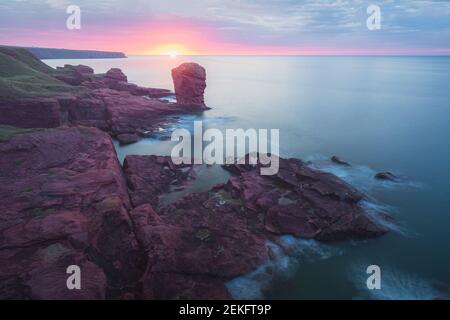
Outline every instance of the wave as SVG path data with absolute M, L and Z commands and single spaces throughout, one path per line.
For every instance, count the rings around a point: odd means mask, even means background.
M 349 277 L 355 283 L 358 293 L 354 299 L 396 300 L 421 300 L 444 299 L 450 299 L 450 292 L 447 286 L 443 286 L 440 288 L 432 281 L 427 280 L 411 273 L 400 272 L 400 271 L 390 268 L 385 268 L 381 267 L 381 288 L 379 289 L 369 290 L 366 285 L 366 282 L 369 275 L 364 272 L 366 269 L 365 265 L 359 265 L 352 269 L 357 272 L 354 272 Z
M 364 210 L 367 215 L 375 222 L 379 225 L 384 227 L 389 230 L 397 233 L 403 236 L 408 237 L 414 237 L 418 235 L 408 228 L 407 228 L 398 221 L 391 218 L 391 215 L 395 215 L 397 210 L 390 206 L 376 202 L 375 200 L 362 200 L 359 204 Z
M 423 188 L 426 186 L 419 182 L 409 180 L 400 176 L 398 181 L 391 181 L 381 180 L 374 178 L 377 171 L 370 167 L 365 165 L 355 165 L 347 166 L 334 163 L 328 158 L 322 155 L 317 154 L 307 158 L 309 166 L 315 169 L 330 173 L 338 177 L 352 186 L 363 192 L 365 196 L 360 205 L 365 211 L 375 222 L 389 230 L 396 232 L 404 236 L 411 237 L 418 235 L 404 226 L 397 220 L 395 221 L 389 217 L 398 213 L 396 208 L 381 203 L 372 197 L 370 194 L 377 189 L 397 190 L 407 188 Z
M 388 189 L 411 188 L 422 188 L 426 186 L 419 182 L 410 180 L 404 177 L 400 177 L 398 181 L 392 181 L 375 179 L 374 177 L 379 171 L 365 165 L 357 165 L 345 166 L 334 163 L 329 159 L 321 155 L 313 155 L 306 159 L 312 168 L 333 174 L 348 183 L 364 192 L 369 192 L 375 189 Z
M 265 244 L 272 253 L 272 258 L 255 270 L 245 275 L 235 278 L 225 284 L 234 299 L 243 300 L 251 299 L 256 300 L 263 299 L 265 290 L 269 287 L 275 277 L 289 277 L 303 260 L 308 262 L 327 259 L 333 256 L 342 255 L 342 250 L 336 247 L 329 245 L 322 244 L 314 240 L 299 239 L 289 235 L 281 236 L 277 244 L 269 241 Z

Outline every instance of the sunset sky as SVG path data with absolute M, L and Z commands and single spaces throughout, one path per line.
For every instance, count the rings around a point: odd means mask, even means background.
M 172 52 L 183 54 L 402 54 L 450 54 L 450 1 L 398 0 L 371 1 L 359 0 L 306 0 L 302 1 L 282 0 L 126 0 L 0 0 L 0 44 L 29 46 L 120 51 L 130 54 L 166 54 Z M 381 6 L 382 30 L 370 31 L 366 28 L 367 8 L 371 3 Z M 67 30 L 66 25 L 66 7 L 72 3 L 81 7 L 81 30 Z

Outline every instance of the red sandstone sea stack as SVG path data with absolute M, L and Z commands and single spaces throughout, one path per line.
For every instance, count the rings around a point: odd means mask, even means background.
M 196 63 L 184 63 L 176 68 L 172 69 L 172 75 L 177 102 L 184 105 L 199 105 L 205 108 L 204 93 L 206 86 L 206 72 L 203 67 Z

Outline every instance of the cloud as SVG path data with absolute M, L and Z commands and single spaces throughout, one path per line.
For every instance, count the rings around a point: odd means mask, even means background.
M 6 1 L 0 0 L 0 28 L 8 28 L 12 31 L 0 36 L 0 40 L 15 38 L 14 30 L 22 32 L 34 32 L 37 28 L 41 28 L 40 32 L 60 32 L 60 28 L 64 28 L 66 16 L 64 9 L 70 4 L 76 4 L 81 7 L 83 15 L 83 29 L 88 30 L 103 30 L 105 35 L 119 36 L 122 30 L 135 30 L 136 26 L 154 25 L 159 21 L 165 21 L 169 24 L 177 21 L 188 22 L 215 33 L 217 39 L 230 43 L 272 46 L 297 46 L 302 45 L 362 48 L 379 47 L 387 43 L 410 47 L 450 47 L 450 1 L 426 0 L 232 0 L 73 0 L 22 0 Z M 366 27 L 366 8 L 374 2 L 381 7 L 382 21 L 382 30 L 374 32 L 368 31 Z

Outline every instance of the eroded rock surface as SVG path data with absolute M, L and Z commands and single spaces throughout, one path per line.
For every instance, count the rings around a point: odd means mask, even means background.
M 272 257 L 267 241 L 278 242 L 279 236 L 289 234 L 297 237 L 328 241 L 376 237 L 387 231 L 373 221 L 359 205 L 363 195 L 332 175 L 311 169 L 299 159 L 280 159 L 280 172 L 273 176 L 260 176 L 260 165 L 230 165 L 223 168 L 234 175 L 225 183 L 218 184 L 209 191 L 185 194 L 172 202 L 161 204 L 160 197 L 184 188 L 197 178 L 197 167 L 189 165 L 175 165 L 169 156 L 128 156 L 121 171 L 110 137 L 97 129 L 84 127 L 64 127 L 17 135 L 0 145 L 0 212 L 0 297 L 20 299 L 94 299 L 117 298 L 168 299 L 182 298 L 195 299 L 227 299 L 231 297 L 225 285 L 227 281 L 252 271 Z M 66 270 L 69 265 L 79 265 L 83 273 L 83 290 L 67 290 L 66 283 L 67 277 Z
M 169 115 L 204 111 L 205 107 L 203 103 L 169 103 L 157 99 L 173 95 L 168 89 L 146 88 L 129 83 L 127 77 L 120 69 L 114 68 L 103 74 L 95 74 L 91 67 L 80 65 L 76 66 L 66 65 L 62 68 L 59 68 L 54 77 L 78 89 L 74 92 L 54 95 L 49 97 L 15 98 L 0 99 L 0 124 L 29 128 L 53 128 L 63 125 L 79 125 L 96 127 L 109 133 L 114 137 L 123 134 L 132 134 L 144 137 L 156 129 Z M 198 86 L 184 86 L 183 94 L 187 96 L 189 90 L 197 90 L 189 94 L 197 96 Z
M 178 104 L 193 105 L 197 105 L 205 107 L 204 97 L 204 93 L 206 86 L 206 72 L 203 67 L 195 63 L 183 63 L 183 64 L 172 70 L 172 76 Z
M 124 294 L 136 294 L 135 286 L 143 264 L 128 212 L 131 208 L 124 178 L 110 137 L 97 129 L 76 127 L 54 129 L 18 135 L 6 142 L 0 143 L 0 295 L 1 299 L 98 299 L 120 297 Z M 66 286 L 66 268 L 70 265 L 79 265 L 82 271 L 82 290 L 68 290 Z
M 125 161 L 125 171 L 134 208 L 130 213 L 139 242 L 145 249 L 148 261 L 146 270 L 142 278 L 144 298 L 205 298 L 203 290 L 212 291 L 212 298 L 229 298 L 224 283 L 228 280 L 251 271 L 270 258 L 270 251 L 267 246 L 267 240 L 277 241 L 279 236 L 289 234 L 299 237 L 327 241 L 370 238 L 384 234 L 387 230 L 375 223 L 358 204 L 364 196 L 333 175 L 311 169 L 299 159 L 280 159 L 280 172 L 273 176 L 260 176 L 259 166 L 233 165 L 224 167 L 235 175 L 225 184 L 219 184 L 210 191 L 191 194 L 164 207 L 158 207 L 158 196 L 168 191 L 171 183 L 183 185 L 189 174 L 189 166 L 175 166 L 169 157 L 145 156 L 128 156 Z

